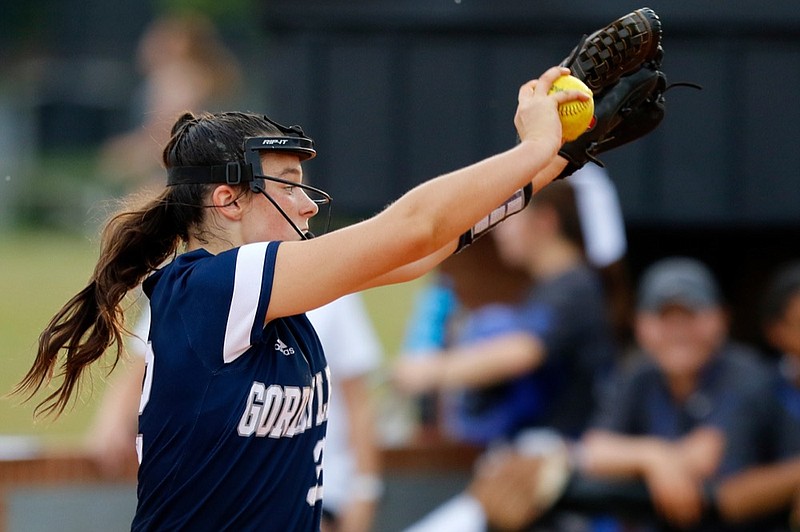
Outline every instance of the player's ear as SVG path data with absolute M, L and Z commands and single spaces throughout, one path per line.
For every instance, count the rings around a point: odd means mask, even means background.
M 211 198 L 211 205 L 215 206 L 215 211 L 226 218 L 233 221 L 238 221 L 241 217 L 243 213 L 243 207 L 240 200 L 241 194 L 235 189 L 228 185 L 219 185 L 212 191 Z

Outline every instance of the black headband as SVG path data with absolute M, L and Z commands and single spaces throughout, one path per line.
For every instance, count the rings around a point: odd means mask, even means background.
M 167 172 L 167 186 L 191 184 L 201 184 L 224 183 L 231 185 L 252 182 L 253 178 L 252 165 L 241 162 L 232 162 L 225 165 L 207 166 L 182 166 L 169 168 Z
M 248 153 L 254 150 L 286 151 L 298 154 L 301 160 L 307 160 L 315 157 L 316 153 L 313 142 L 310 138 L 303 136 L 282 136 L 278 137 L 250 137 L 245 139 L 244 148 L 246 159 Z
M 255 177 L 261 177 L 253 172 L 254 163 L 260 170 L 260 161 L 258 153 L 263 150 L 274 151 L 284 151 L 297 154 L 301 160 L 308 160 L 316 155 L 313 142 L 309 137 L 283 136 L 279 137 L 251 137 L 244 140 L 245 161 L 229 162 L 225 165 L 203 166 L 177 166 L 169 168 L 167 172 L 167 186 L 190 184 L 202 184 L 223 183 L 231 185 L 252 182 Z

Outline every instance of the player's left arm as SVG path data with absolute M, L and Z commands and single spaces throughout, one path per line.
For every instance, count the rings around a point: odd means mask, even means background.
M 108 384 L 101 403 L 86 436 L 86 445 L 89 453 L 99 466 L 104 475 L 114 477 L 125 471 L 126 466 L 136 461 L 135 444 L 138 424 L 138 407 L 142 389 L 142 384 L 145 371 L 145 360 L 143 356 L 133 356 L 130 365 L 123 372 L 114 375 L 115 379 Z
M 443 261 L 450 256 L 458 249 L 459 241 L 455 239 L 435 252 L 417 261 L 405 265 L 376 278 L 359 288 L 359 291 L 374 287 L 410 281 L 418 278 L 431 271 Z M 543 188 L 562 172 L 568 162 L 558 155 L 541 171 L 534 176 L 531 182 L 534 194 Z

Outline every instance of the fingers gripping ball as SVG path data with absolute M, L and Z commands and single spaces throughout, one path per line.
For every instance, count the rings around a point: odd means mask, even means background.
M 590 98 L 585 101 L 580 101 L 576 100 L 565 103 L 559 105 L 559 111 L 562 127 L 562 138 L 568 142 L 576 139 L 582 134 L 592 125 L 594 112 L 594 102 L 592 97 L 593 93 L 582 81 L 575 77 L 570 75 L 564 75 L 554 82 L 549 92 L 569 90 L 577 90 L 587 94 Z

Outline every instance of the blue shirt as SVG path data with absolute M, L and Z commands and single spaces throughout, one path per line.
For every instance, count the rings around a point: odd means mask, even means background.
M 318 338 L 305 314 L 277 319 L 263 326 L 270 298 L 278 242 L 247 245 L 215 256 L 202 249 L 184 254 L 146 280 L 143 287 L 150 300 L 152 319 L 139 421 L 140 462 L 137 509 L 132 530 L 318 530 L 321 516 L 322 480 L 322 457 L 327 420 L 329 371 Z
M 539 282 L 520 305 L 489 305 L 476 310 L 465 320 L 458 341 L 465 344 L 506 334 L 527 333 L 538 339 L 545 349 L 545 362 L 533 371 L 494 386 L 462 392 L 455 400 L 456 413 L 447 420 L 449 431 L 461 440 L 483 444 L 502 438 L 513 438 L 519 431 L 531 427 L 549 427 L 576 438 L 588 423 L 595 402 L 613 366 L 617 351 L 607 313 L 602 283 L 597 273 L 588 266 L 581 264 L 554 277 Z

